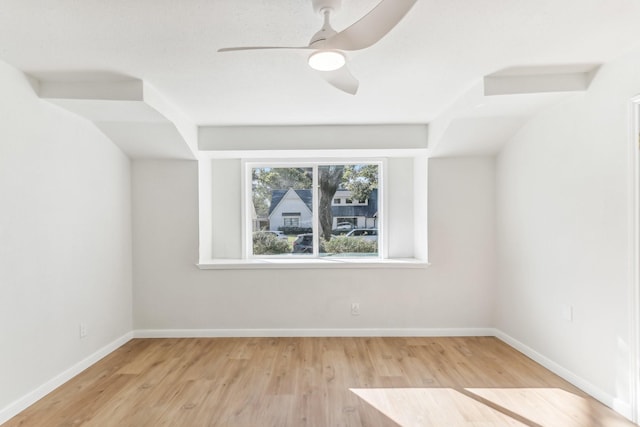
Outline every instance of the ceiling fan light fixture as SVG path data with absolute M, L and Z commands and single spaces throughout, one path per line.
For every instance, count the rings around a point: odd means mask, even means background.
M 309 66 L 314 69 L 320 71 L 333 71 L 338 69 L 345 65 L 346 59 L 342 52 L 331 50 L 320 50 L 311 54 L 308 59 Z

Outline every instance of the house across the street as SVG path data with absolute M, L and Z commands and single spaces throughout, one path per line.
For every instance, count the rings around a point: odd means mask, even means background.
M 278 230 L 282 227 L 291 227 L 312 228 L 312 189 L 287 190 L 273 190 L 268 218 L 270 230 Z M 373 189 L 367 200 L 357 200 L 353 199 L 349 190 L 339 189 L 334 196 L 332 203 L 333 225 L 334 230 L 340 223 L 349 223 L 355 228 L 376 228 L 378 217 L 378 189 Z

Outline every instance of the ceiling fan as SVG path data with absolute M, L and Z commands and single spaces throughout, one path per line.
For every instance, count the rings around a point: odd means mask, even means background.
M 341 4 L 341 0 L 312 0 L 314 10 L 324 16 L 324 23 L 321 29 L 313 35 L 308 45 L 295 47 L 285 46 L 256 46 L 221 48 L 218 52 L 277 49 L 304 49 L 312 51 L 308 59 L 309 66 L 320 73 L 325 80 L 336 88 L 353 95 L 357 93 L 359 82 L 346 67 L 347 57 L 343 51 L 353 51 L 368 48 L 377 42 L 396 26 L 418 0 L 383 0 L 367 14 L 355 23 L 340 32 L 335 31 L 330 24 L 330 17 L 332 13 L 338 10 Z

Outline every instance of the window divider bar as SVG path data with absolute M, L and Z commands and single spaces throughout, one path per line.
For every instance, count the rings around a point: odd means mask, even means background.
M 319 203 L 319 188 L 318 165 L 313 165 L 313 170 L 312 185 L 313 189 L 312 194 L 312 217 L 313 249 L 313 256 L 317 258 L 319 256 L 320 250 L 319 222 L 318 216 L 319 210 L 318 211 Z

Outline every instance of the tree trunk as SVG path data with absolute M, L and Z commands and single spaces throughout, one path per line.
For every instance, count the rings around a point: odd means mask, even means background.
M 320 236 L 327 241 L 331 240 L 331 235 L 333 222 L 332 205 L 333 198 L 342 180 L 344 169 L 344 165 L 333 165 L 329 166 L 321 166 L 319 169 L 319 210 L 318 214 L 320 229 Z

